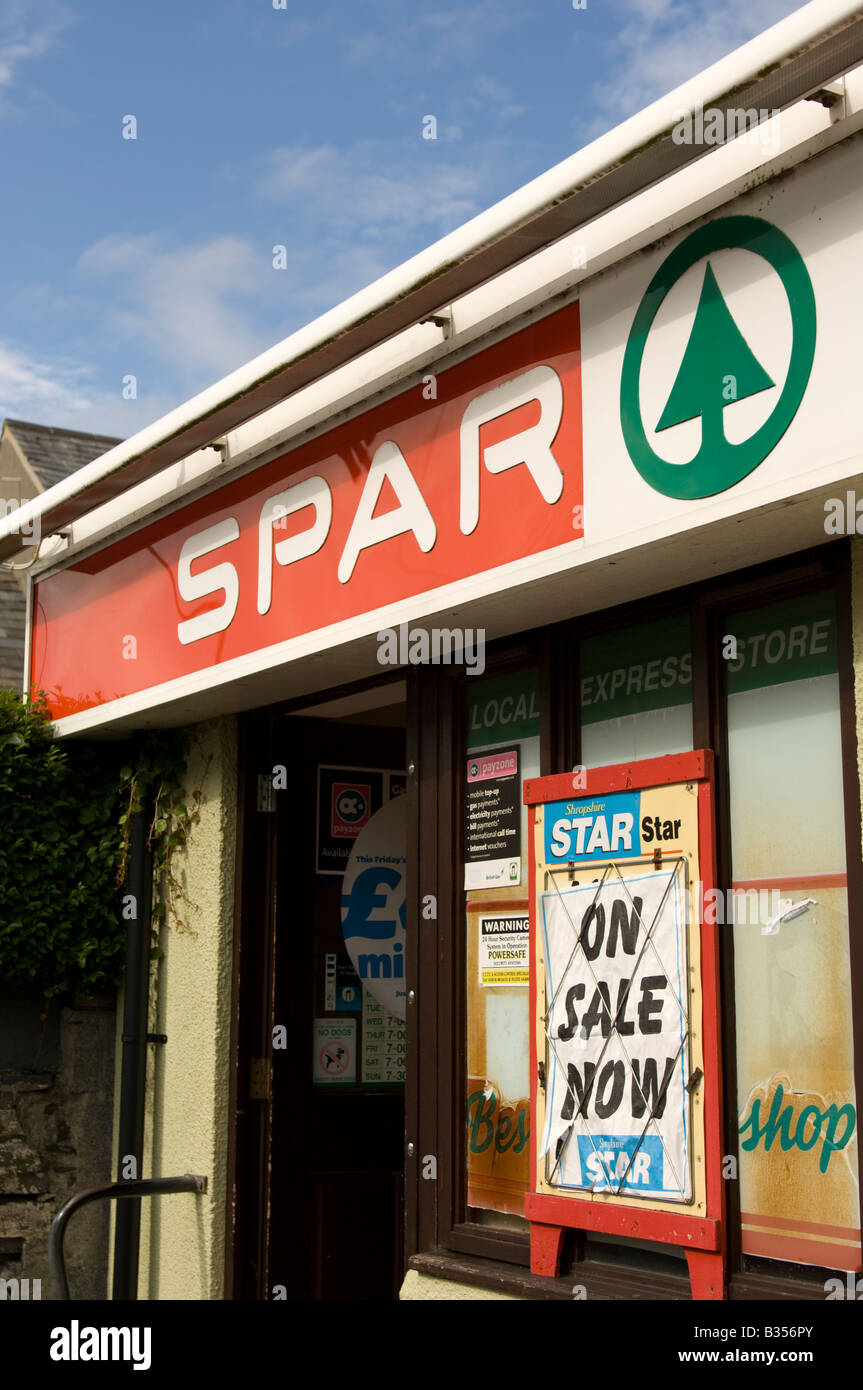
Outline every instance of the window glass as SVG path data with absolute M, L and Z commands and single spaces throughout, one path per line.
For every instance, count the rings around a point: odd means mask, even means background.
M 582 763 L 587 768 L 692 750 L 692 672 L 689 616 L 680 614 L 585 639 L 580 643 L 580 672 Z
M 660 619 L 650 620 L 582 640 L 579 651 L 581 739 L 581 764 L 587 768 L 668 755 L 693 749 L 692 702 L 692 668 L 690 622 L 687 612 Z M 657 1258 L 664 1268 L 685 1257 L 679 1247 L 655 1245 L 641 1240 L 626 1241 L 617 1236 L 592 1233 L 585 1239 L 586 1258 L 644 1265 Z
M 468 1207 L 475 1209 L 475 1219 L 507 1230 L 526 1229 L 523 1213 L 529 1175 L 529 1048 L 527 808 L 522 805 L 523 778 L 540 775 L 540 705 L 537 669 L 467 683 L 467 747 L 464 762 L 465 841 L 464 845 L 467 954 L 467 1115 Z
M 723 643 L 726 676 L 732 868 L 732 888 L 722 921 L 733 922 L 742 1250 L 746 1254 L 837 1269 L 857 1267 L 860 1240 L 842 775 L 835 609 L 832 594 L 820 593 L 727 618 Z

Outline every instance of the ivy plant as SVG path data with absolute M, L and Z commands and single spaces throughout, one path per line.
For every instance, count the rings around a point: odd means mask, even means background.
M 190 807 L 183 800 L 183 782 L 190 737 L 185 729 L 143 734 L 134 747 L 134 757 L 122 767 L 120 775 L 123 806 L 118 820 L 122 830 L 122 849 L 117 881 L 121 883 L 125 875 L 130 847 L 130 828 L 133 815 L 142 811 L 146 801 L 150 805 L 147 846 L 153 854 L 154 886 L 152 917 L 154 932 L 162 925 L 172 924 L 181 930 L 188 929 L 187 915 L 198 907 L 189 900 L 175 867 L 177 854 L 184 849 L 192 825 L 198 820 L 202 793 L 200 789 L 193 790 Z
M 123 971 L 125 935 L 119 892 L 128 862 L 130 817 L 148 798 L 153 809 L 147 832 L 156 874 L 153 915 L 154 926 L 178 920 L 180 905 L 189 903 L 174 869 L 174 856 L 184 844 L 198 811 L 200 792 L 194 793 L 192 810 L 179 797 L 186 760 L 187 736 L 179 732 L 143 734 L 130 745 L 56 740 L 47 705 L 41 694 L 27 703 L 13 690 L 0 690 L 0 981 L 5 988 L 39 988 L 46 999 L 67 994 L 98 994 L 115 988 Z

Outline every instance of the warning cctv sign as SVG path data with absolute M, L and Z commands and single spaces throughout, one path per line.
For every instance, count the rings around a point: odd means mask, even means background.
M 529 914 L 507 915 L 481 916 L 479 920 L 479 986 L 529 986 Z

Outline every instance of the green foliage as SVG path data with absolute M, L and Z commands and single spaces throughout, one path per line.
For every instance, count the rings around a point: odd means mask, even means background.
M 175 870 L 176 856 L 185 846 L 191 827 L 198 819 L 202 793 L 199 788 L 193 791 L 191 808 L 182 801 L 184 775 L 188 748 L 188 734 L 182 729 L 143 734 L 135 745 L 134 756 L 120 771 L 123 805 L 119 820 L 123 836 L 122 851 L 117 881 L 123 882 L 129 851 L 129 830 L 132 816 L 143 809 L 145 798 L 151 803 L 152 809 L 147 842 L 153 854 L 155 888 L 152 911 L 153 930 L 172 922 L 182 931 L 185 924 L 181 915 L 182 906 L 197 911 L 196 905 L 190 901 Z
M 124 934 L 113 892 L 121 848 L 116 819 L 117 756 L 107 744 L 101 749 L 56 742 L 43 699 L 25 705 L 15 692 L 3 689 L 0 696 L 0 978 L 11 987 L 36 983 L 48 997 L 69 991 L 97 993 L 116 984 L 122 966 Z
M 93 744 L 56 740 L 43 696 L 26 703 L 13 691 L 1 690 L 0 701 L 0 981 L 9 988 L 39 987 L 46 998 L 69 993 L 94 994 L 115 988 L 123 969 L 125 936 L 118 891 L 126 869 L 129 845 L 129 818 L 149 795 L 154 807 L 149 833 L 156 875 L 153 916 L 154 927 L 177 918 L 180 902 L 189 903 L 173 868 L 175 854 L 182 848 L 197 814 L 200 792 L 190 810 L 181 802 L 180 787 L 185 768 L 186 736 L 177 732 L 140 735 L 133 745 Z

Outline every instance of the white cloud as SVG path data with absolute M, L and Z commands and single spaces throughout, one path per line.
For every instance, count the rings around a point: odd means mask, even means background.
M 178 403 L 178 397 L 154 396 L 132 400 L 123 399 L 120 381 L 114 392 L 96 386 L 94 366 L 73 363 L 66 358 L 50 361 L 38 358 L 27 350 L 7 340 L 0 342 L 0 416 L 28 420 L 40 424 L 126 437 L 161 416 Z
M 291 47 L 307 40 L 315 35 L 316 29 L 313 23 L 305 19 L 287 17 L 287 9 L 279 12 L 274 16 L 274 25 L 278 26 L 267 31 L 267 39 L 281 46 Z
M 8 340 L 0 342 L 0 418 L 18 418 L 42 424 L 122 437 L 127 437 L 163 415 L 181 402 L 181 394 L 148 394 L 133 400 L 124 400 L 119 379 L 115 390 L 107 390 L 95 382 L 96 371 L 92 365 L 76 364 L 65 358 L 51 362 L 36 357 L 25 349 Z
M 271 208 L 268 230 L 257 244 L 244 237 L 223 235 L 190 247 L 171 246 L 161 234 L 109 235 L 89 246 L 78 259 L 75 279 L 87 303 L 87 337 L 80 336 L 85 361 L 99 360 L 98 382 L 119 396 L 127 373 L 137 377 L 139 400 L 134 411 L 103 390 L 91 403 L 107 411 L 104 428 L 128 433 L 134 412 L 155 417 L 147 402 L 169 395 L 166 409 L 240 365 L 388 271 L 403 258 L 466 219 L 489 201 L 488 191 L 497 170 L 512 152 L 503 142 L 486 142 L 464 165 L 445 159 L 445 149 L 417 137 L 415 152 L 375 140 L 341 149 L 328 145 L 274 150 L 264 161 L 255 191 Z M 273 247 L 286 246 L 286 269 L 273 268 Z
M 477 2 L 450 9 L 428 9 L 417 6 L 409 19 L 392 17 L 377 28 L 344 37 L 346 60 L 350 66 L 371 66 L 378 72 L 390 66 L 398 70 L 408 67 L 414 72 L 418 66 L 434 68 L 472 65 L 483 56 L 493 35 L 508 29 L 522 13 L 503 0 L 477 0 Z
M 316 245 L 288 246 L 288 265 L 286 270 L 278 273 L 281 301 L 290 307 L 290 321 L 286 322 L 282 333 L 274 334 L 273 341 L 308 322 L 319 314 L 336 305 L 392 269 L 395 259 L 386 246 L 352 243 L 334 238 L 326 238 Z
M 593 92 L 598 117 L 587 132 L 590 139 L 619 121 L 639 111 L 800 7 L 796 0 L 764 0 L 756 7 L 748 0 L 724 0 L 720 6 L 709 0 L 619 0 L 620 21 L 608 49 L 608 59 Z M 574 15 L 576 22 L 583 23 L 588 16 Z
M 75 22 L 74 17 L 63 0 L 28 0 L 4 0 L 0 18 L 0 87 L 9 89 L 17 79 L 17 69 L 22 62 L 43 56 L 54 44 L 62 32 Z
M 185 396 L 180 392 L 172 394 L 163 391 L 128 400 L 123 398 L 119 390 L 111 393 L 101 390 L 94 393 L 86 406 L 80 406 L 74 411 L 64 411 L 60 405 L 37 423 L 49 423 L 56 426 L 127 438 L 146 426 L 156 421 L 180 404 Z
M 26 418 L 35 415 L 40 423 L 58 410 L 75 413 L 90 408 L 90 399 L 86 385 L 87 369 L 66 361 L 51 363 L 37 359 L 26 350 L 6 341 L 0 341 L 0 414 Z
M 155 235 L 105 237 L 87 248 L 77 262 L 78 278 L 91 290 L 92 350 L 100 361 L 99 379 L 104 384 L 107 364 L 116 383 L 116 396 L 101 394 L 92 405 L 106 411 L 106 428 L 126 433 L 157 417 L 156 399 L 165 411 L 244 363 L 390 268 L 391 258 L 379 247 L 358 244 L 331 234 L 290 238 L 291 222 L 278 217 L 270 236 L 258 246 L 243 238 L 224 236 L 194 247 L 171 248 Z M 121 400 L 123 376 L 136 375 L 139 400 L 127 403 Z M 280 271 L 273 268 L 273 245 L 287 245 L 287 268 Z
M 118 375 L 136 372 L 136 348 L 141 345 L 180 368 L 179 394 L 187 381 L 203 373 L 209 379 L 234 369 L 267 345 L 255 323 L 254 311 L 272 288 L 272 261 L 270 248 L 256 248 L 246 239 L 226 235 L 192 248 L 173 249 L 163 246 L 156 236 L 113 236 L 100 239 L 80 256 L 77 268 L 81 275 L 107 286 L 112 300 L 106 314 L 106 327 L 118 350 Z
M 326 144 L 315 148 L 285 147 L 275 150 L 266 159 L 265 170 L 256 187 L 259 194 L 268 200 L 294 204 L 302 216 L 321 223 L 331 232 L 372 239 L 392 239 L 422 228 L 443 233 L 467 219 L 482 207 L 482 187 L 489 173 L 480 150 L 465 164 L 442 161 L 435 142 L 422 140 L 418 121 L 415 152 L 408 154 L 404 147 L 396 151 L 381 142 L 364 142 L 342 149 Z
M 474 95 L 466 102 L 469 106 L 486 110 L 492 109 L 499 119 L 510 119 L 523 115 L 526 109 L 524 105 L 513 102 L 511 91 L 496 79 L 486 75 L 480 75 L 474 81 Z

